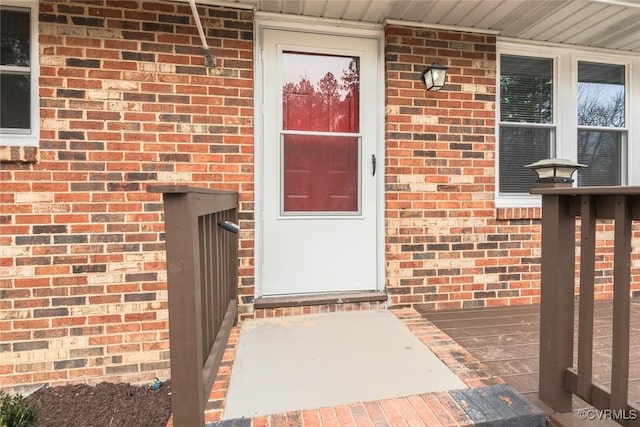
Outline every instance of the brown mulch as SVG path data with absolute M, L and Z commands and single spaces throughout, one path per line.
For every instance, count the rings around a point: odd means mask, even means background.
M 26 401 L 39 407 L 39 416 L 33 427 L 164 427 L 171 415 L 171 386 L 169 380 L 156 390 L 152 390 L 149 386 L 135 386 L 124 383 L 103 383 L 93 386 L 82 384 L 49 387 L 38 390 L 26 398 Z

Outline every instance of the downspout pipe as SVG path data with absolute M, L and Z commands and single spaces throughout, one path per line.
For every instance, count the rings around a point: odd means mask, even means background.
M 203 46 L 204 56 L 204 61 L 206 66 L 211 67 L 216 67 L 216 57 L 212 55 L 210 51 L 199 15 L 196 4 L 196 0 L 189 0 L 189 1 L 194 18 L 199 34 Z

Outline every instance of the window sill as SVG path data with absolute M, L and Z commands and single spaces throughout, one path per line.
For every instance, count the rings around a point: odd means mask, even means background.
M 39 152 L 38 147 L 30 146 L 0 146 L 0 163 L 35 163 L 39 161 Z

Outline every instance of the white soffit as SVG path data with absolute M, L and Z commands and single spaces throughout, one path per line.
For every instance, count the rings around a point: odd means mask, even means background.
M 457 29 L 465 31 L 477 30 L 503 37 L 532 41 L 557 43 L 640 53 L 640 0 L 399 0 L 233 0 L 227 1 L 197 0 L 203 4 L 216 4 L 253 9 L 257 12 L 265 12 L 383 24 L 389 22 L 425 27 Z

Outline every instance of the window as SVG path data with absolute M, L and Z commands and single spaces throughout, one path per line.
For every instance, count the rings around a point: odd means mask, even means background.
M 588 165 L 579 175 L 578 185 L 582 186 L 603 185 L 619 185 L 623 182 L 621 174 L 622 168 L 623 150 L 626 145 L 625 116 L 625 67 L 621 65 L 614 65 L 584 62 L 578 62 L 578 162 Z
M 535 183 L 535 176 L 523 166 L 535 161 L 550 157 L 552 140 L 554 135 L 553 114 L 553 60 L 510 55 L 502 55 L 500 65 L 501 72 L 500 81 L 500 143 L 499 148 L 500 170 L 499 191 L 507 193 L 526 193 Z
M 633 126 L 629 120 L 630 91 L 626 82 L 630 75 L 632 58 L 622 55 L 552 47 L 530 46 L 518 43 L 504 42 L 498 44 L 499 56 L 499 103 L 496 206 L 500 207 L 536 205 L 539 199 L 528 194 L 535 185 L 537 175 L 523 166 L 547 158 L 566 158 L 589 166 L 577 173 L 577 186 L 624 185 L 635 177 L 627 178 L 635 151 L 629 152 L 629 135 Z
M 36 36 L 35 32 L 36 24 L 36 3 L 30 2 L 16 2 L 15 5 L 5 0 L 0 9 L 0 145 L 38 145 L 38 130 L 37 55 Z

